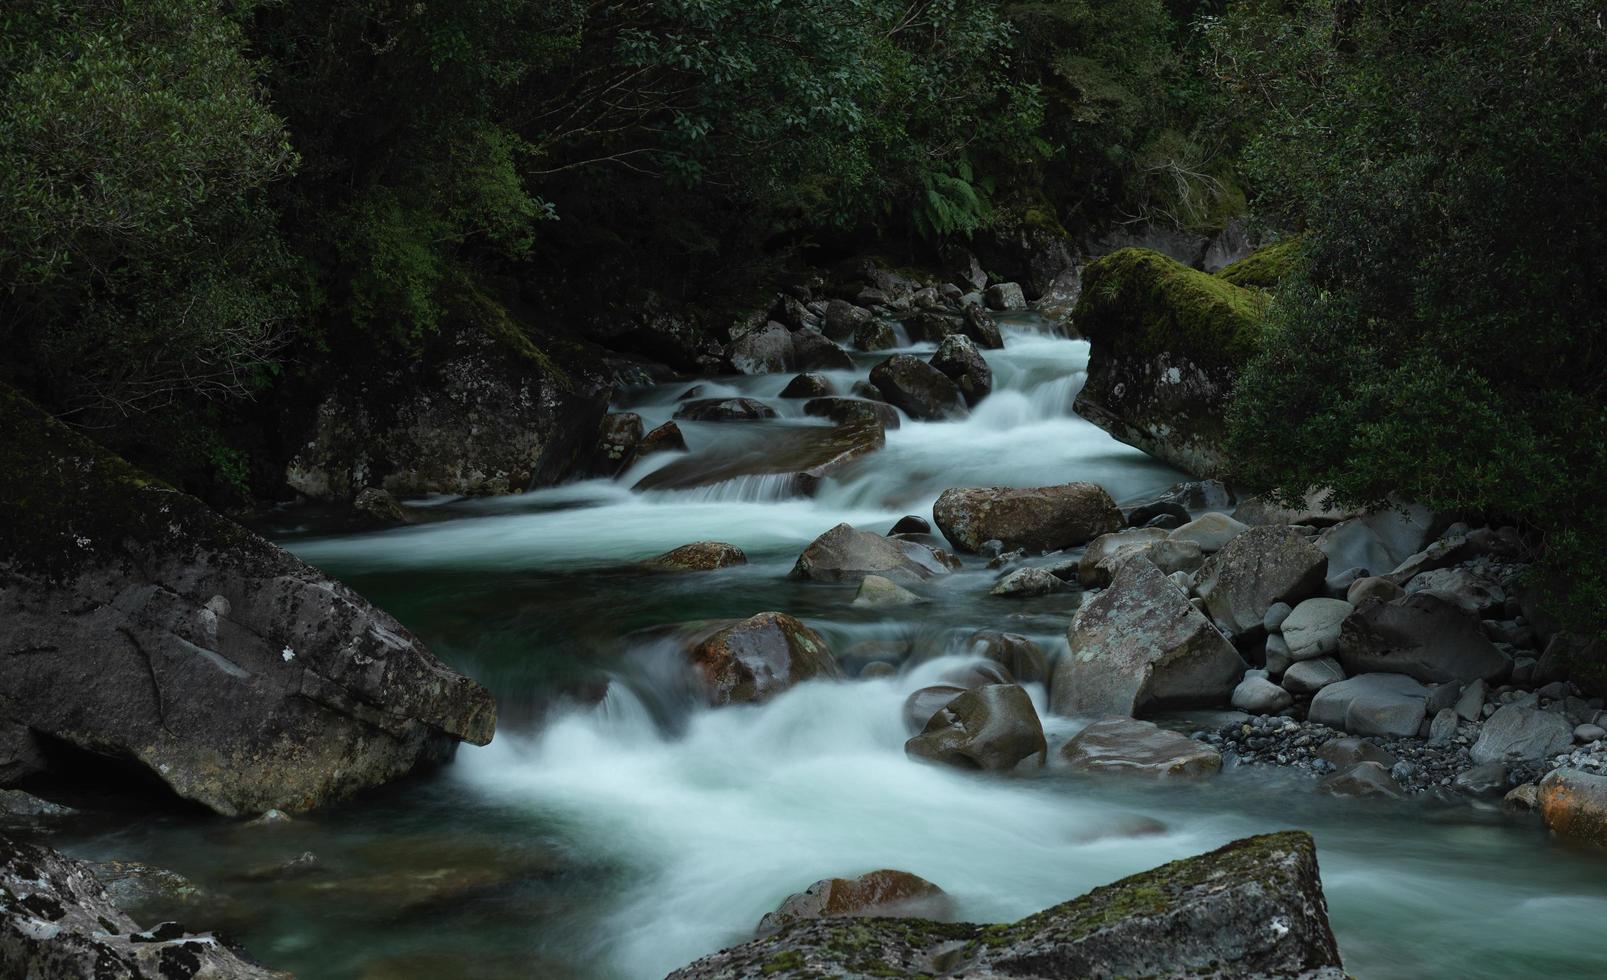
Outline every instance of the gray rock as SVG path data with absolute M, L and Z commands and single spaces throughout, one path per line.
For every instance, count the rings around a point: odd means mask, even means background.
M 1470 751 L 1470 758 L 1476 763 L 1505 762 L 1538 762 L 1565 751 L 1573 744 L 1573 728 L 1566 719 L 1557 713 L 1537 710 L 1516 704 L 1510 704 L 1498 709 L 1483 725 L 1478 739 Z
M 802 371 L 833 370 L 850 370 L 854 366 L 851 356 L 835 342 L 817 330 L 805 328 L 797 331 L 792 335 L 793 355 L 792 368 Z
M 1401 798 L 1406 794 L 1392 773 L 1377 762 L 1361 761 L 1339 772 L 1323 778 L 1318 784 L 1318 790 L 1338 796 Z
M 802 553 L 789 574 L 793 578 L 828 582 L 859 581 L 868 575 L 877 575 L 902 583 L 923 581 L 936 575 L 946 574 L 948 570 L 934 555 L 932 549 L 920 544 L 858 530 L 845 523 L 836 526 L 815 539 Z
M 641 416 L 635 413 L 609 413 L 600 423 L 597 442 L 592 454 L 589 471 L 597 476 L 610 477 L 617 476 L 634 462 L 638 455 L 641 443 L 645 436 L 645 429 Z
M 1016 570 L 1008 574 L 990 589 L 990 594 L 995 596 L 1024 598 L 1041 596 L 1060 591 L 1065 587 L 1062 581 L 1046 569 L 1033 567 Z
M 1293 610 L 1288 603 L 1278 602 L 1270 606 L 1263 618 L 1263 628 L 1269 633 L 1278 632 Z
M 981 349 L 1001 349 L 1004 345 L 1001 333 L 994 317 L 978 305 L 966 305 L 963 309 L 963 321 L 960 328 L 962 336 L 966 337 Z
M 146 476 L 0 386 L 0 429 L 16 463 L 0 470 L 0 650 L 27 651 L 27 669 L 0 669 L 0 732 L 27 730 L 143 770 L 180 796 L 232 817 L 273 808 L 304 810 L 398 778 L 418 765 L 448 758 L 459 740 L 489 742 L 495 725 L 495 704 L 487 690 L 446 667 L 398 622 L 346 587 L 184 494 Z M 53 774 L 69 781 L 84 779 L 86 767 L 74 765 Z M 28 768 L 14 756 L 4 760 L 14 773 Z M 26 752 L 28 743 L 8 740 L 12 751 Z
M 407 523 L 407 515 L 401 505 L 392 494 L 385 490 L 373 487 L 368 487 L 359 492 L 353 502 L 353 509 L 376 523 L 393 525 Z M 640 419 L 636 416 L 637 436 L 640 434 Z M 633 443 L 629 448 L 630 455 L 634 455 L 635 447 Z
M 988 308 L 999 311 L 1017 311 L 1027 309 L 1027 301 L 1020 285 L 1012 282 L 994 284 L 987 287 L 984 294 Z
M 950 702 L 967 690 L 964 686 L 948 684 L 930 686 L 916 690 L 907 697 L 902 707 L 902 717 L 906 730 L 912 735 L 918 734 L 924 730 L 933 716 Z
M 827 302 L 823 319 L 823 332 L 829 338 L 840 343 L 844 343 L 854 340 L 862 329 L 873 322 L 874 316 L 870 311 L 854 305 L 842 299 L 833 299 Z
M 1308 715 L 1311 721 L 1359 735 L 1390 735 L 1400 737 L 1415 736 L 1426 715 L 1425 703 L 1431 692 L 1411 677 L 1395 674 L 1371 673 L 1357 676 L 1323 687 L 1313 698 Z
M 1238 841 L 1216 851 L 1127 878 L 1008 926 L 942 925 L 914 919 L 823 919 L 797 924 L 779 934 L 715 953 L 672 973 L 667 980 L 765 980 L 778 975 L 832 977 L 941 975 L 978 978 L 1052 980 L 1093 977 L 1144 976 L 1190 977 L 1219 976 L 1301 977 L 1305 980 L 1342 980 L 1340 956 L 1327 919 L 1313 841 L 1305 832 L 1286 832 Z
M 1179 733 L 1162 728 L 1150 722 L 1131 719 L 1106 719 L 1090 724 L 1061 747 L 1059 756 L 1070 768 L 1078 771 L 1112 773 L 1165 778 L 1201 778 L 1220 772 L 1222 761 L 1220 753 L 1214 748 Z
M 952 380 L 936 368 L 909 354 L 896 354 L 871 370 L 870 379 L 888 403 L 900 408 L 915 419 L 939 420 L 966 416 L 968 410 L 960 389 Z
M 1607 738 L 1607 729 L 1598 724 L 1592 723 L 1586 723 L 1575 726 L 1574 735 L 1574 741 L 1581 744 L 1588 744 L 1602 739 Z
M 1429 745 L 1448 745 L 1456 733 L 1458 724 L 1458 717 L 1455 711 L 1449 708 L 1442 708 L 1435 713 L 1430 722 Z
M 898 520 L 889 531 L 889 536 L 908 533 L 923 534 L 930 534 L 932 530 L 930 523 L 924 518 L 914 515 L 906 515 Z
M 1509 780 L 1507 767 L 1498 761 L 1475 766 L 1457 775 L 1454 780 L 1453 785 L 1456 790 L 1467 795 L 1482 798 L 1489 798 L 1503 795 L 1507 792 Z
M 1136 715 L 1148 709 L 1218 705 L 1229 697 L 1247 667 L 1237 652 L 1157 568 L 1146 561 L 1131 561 L 1123 565 L 1108 589 L 1082 603 L 1067 632 L 1070 653 L 1055 665 L 1051 694 L 1052 709 L 1058 714 L 1095 717 Z
M 1161 529 L 1145 528 L 1130 528 L 1100 535 L 1089 543 L 1078 563 L 1078 581 L 1086 588 L 1101 588 L 1107 586 L 1122 562 L 1135 555 L 1145 554 L 1158 542 L 1168 540 L 1167 532 Z
M 1468 721 L 1478 721 L 1481 716 L 1481 710 L 1487 697 L 1488 685 L 1483 679 L 1477 679 L 1464 686 L 1455 704 L 1454 709 L 1457 715 L 1462 719 Z
M 1041 765 L 1048 750 L 1037 714 L 1025 690 L 1014 684 L 994 684 L 970 690 L 954 698 L 934 714 L 920 734 L 905 743 L 906 754 L 916 758 L 985 770 L 1007 770 L 1036 754 Z
M 952 381 L 959 390 L 968 406 L 974 406 L 992 392 L 993 382 L 991 370 L 972 340 L 962 335 L 951 335 L 943 339 L 930 361 L 931 365 Z
M 1468 682 L 1476 679 L 1497 680 L 1509 673 L 1510 661 L 1482 634 L 1477 621 L 1451 603 L 1432 593 L 1417 593 L 1389 603 L 1370 603 L 1357 609 L 1343 624 L 1338 658 L 1349 673 L 1388 672 L 1406 674 L 1426 682 Z
M 727 352 L 727 359 L 738 373 L 752 375 L 784 372 L 796 368 L 792 334 L 783 324 L 772 321 L 747 332 L 733 342 Z
M 886 403 L 878 400 L 874 401 L 855 397 L 823 397 L 812 399 L 804 404 L 805 415 L 828 418 L 840 425 L 852 425 L 873 424 L 885 430 L 900 429 L 901 419 L 897 409 Z
M 1312 542 L 1289 526 L 1265 526 L 1246 529 L 1204 562 L 1196 576 L 1196 591 L 1204 599 L 1215 623 L 1236 635 L 1259 630 L 1269 608 L 1276 602 L 1295 604 L 1321 591 L 1327 558 L 1313 546 Z
M 1297 662 L 1289 666 L 1283 673 L 1282 687 L 1295 695 L 1313 695 L 1325 687 L 1345 679 L 1345 672 L 1338 662 L 1330 657 L 1321 657 L 1316 659 Z
M 1399 760 L 1389 752 L 1371 742 L 1352 736 L 1346 736 L 1328 740 L 1318 751 L 1318 757 L 1340 769 L 1345 769 L 1359 762 L 1367 761 L 1376 763 L 1387 770 L 1396 765 Z
M 853 336 L 854 345 L 864 351 L 879 351 L 899 347 L 899 339 L 892 325 L 884 320 L 873 318 L 861 324 L 856 330 Z
M 1497 584 L 1466 568 L 1446 568 L 1419 573 L 1404 584 L 1406 593 L 1432 592 L 1453 603 L 1471 616 L 1480 617 L 1502 610 L 1506 600 L 1505 591 Z
M 1412 505 L 1403 511 L 1394 508 L 1345 520 L 1324 530 L 1318 537 L 1317 547 L 1329 556 L 1329 586 L 1337 585 L 1336 574 L 1343 570 L 1361 568 L 1374 575 L 1393 569 L 1403 560 L 1426 545 L 1435 523 L 1433 515 L 1423 507 Z
M 1346 591 L 1346 599 L 1354 606 L 1360 606 L 1365 603 L 1374 601 L 1387 602 L 1399 598 L 1405 594 L 1404 590 L 1398 585 L 1383 576 L 1370 576 L 1354 580 Z
M 1281 636 L 1274 634 L 1267 637 L 1264 651 L 1265 665 L 1269 675 L 1274 678 L 1282 676 L 1293 663 L 1293 659 L 1290 655 L 1288 648 Z
M 819 398 L 834 395 L 833 385 L 826 377 L 818 373 L 804 373 L 794 377 L 781 391 L 779 397 L 786 398 L 801 398 L 806 399 Z
M 889 579 L 879 575 L 866 575 L 861 581 L 859 590 L 851 605 L 858 607 L 866 607 L 881 608 L 914 605 L 925 601 L 919 596 Z
M 82 980 L 89 977 L 121 980 L 148 977 L 205 977 L 211 980 L 273 980 L 286 976 L 249 963 L 210 934 L 192 934 L 174 923 L 164 923 L 146 931 L 116 905 L 85 863 L 68 859 L 46 848 L 0 839 L 0 965 L 8 976 L 38 980 Z
M 675 418 L 680 420 L 704 422 L 730 422 L 751 421 L 775 418 L 777 414 L 772 408 L 752 398 L 734 397 L 699 399 L 681 404 L 675 413 Z
M 968 641 L 968 648 L 971 652 L 1004 666 L 1014 678 L 1024 683 L 1046 682 L 1049 678 L 1048 659 L 1038 644 L 1019 634 L 987 630 L 974 633 Z
M 1291 694 L 1283 688 L 1261 676 L 1248 676 L 1235 687 L 1231 696 L 1231 703 L 1234 708 L 1255 715 L 1275 714 L 1290 706 L 1294 702 Z
M 1342 624 L 1355 608 L 1345 600 L 1326 598 L 1313 598 L 1302 601 L 1282 622 L 1282 635 L 1289 648 L 1291 657 L 1298 661 L 1330 656 L 1338 651 Z
M 1077 546 L 1121 526 L 1121 513 L 1107 492 L 1096 484 L 1080 482 L 1042 488 L 957 488 L 945 490 L 933 507 L 934 522 L 958 551 L 980 553 L 985 542 L 996 539 L 1004 550 L 1025 549 L 1046 552 Z
M 1248 530 L 1248 526 L 1223 513 L 1212 512 L 1188 522 L 1170 532 L 1170 536 L 1176 540 L 1193 542 L 1198 545 L 1205 554 L 1212 554 L 1220 550 L 1241 533 Z

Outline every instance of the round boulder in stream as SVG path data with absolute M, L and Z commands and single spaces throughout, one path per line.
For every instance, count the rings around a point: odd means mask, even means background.
M 804 404 L 805 415 L 828 418 L 840 425 L 872 423 L 889 430 L 899 428 L 901 423 L 898 411 L 892 406 L 879 400 L 873 401 L 858 397 L 815 397 Z
M 700 399 L 683 404 L 675 413 L 675 418 L 689 421 L 712 422 L 747 421 L 777 418 L 777 413 L 767 405 L 753 399 L 744 397 Z
M 962 335 L 950 335 L 943 340 L 929 363 L 955 383 L 968 405 L 974 406 L 992 392 L 993 382 L 991 370 L 973 341 Z
M 1039 718 L 1026 691 L 1016 684 L 997 684 L 970 690 L 956 697 L 931 717 L 922 733 L 906 742 L 905 752 L 912 757 L 969 768 L 988 770 L 1009 770 L 1035 754 L 1042 761 L 1048 750 Z
M 978 553 L 987 541 L 998 540 L 1005 551 L 1020 549 L 1045 552 L 1081 545 L 1100 535 L 1120 529 L 1123 517 L 1108 493 L 1096 483 L 1076 482 L 1055 486 L 1025 489 L 1004 487 L 946 489 L 933 507 L 934 521 L 945 536 L 959 551 Z
M 859 581 L 868 575 L 878 575 L 900 583 L 921 581 L 949 571 L 932 549 L 920 544 L 857 530 L 844 522 L 816 538 L 800 556 L 790 574 L 791 578 L 829 582 Z
M 870 380 L 889 403 L 903 410 L 915 419 L 940 420 L 965 416 L 968 412 L 964 398 L 958 386 L 938 369 L 909 354 L 897 354 L 877 365 L 870 373 Z
M 950 702 L 965 692 L 966 688 L 956 685 L 944 684 L 930 686 L 916 690 L 907 697 L 903 705 L 902 716 L 906 729 L 913 735 L 923 731 L 933 716 Z
M 734 545 L 717 541 L 700 541 L 681 546 L 649 560 L 645 563 L 652 570 L 669 571 L 706 571 L 747 564 L 746 554 Z
M 782 390 L 779 397 L 788 398 L 813 398 L 832 395 L 834 390 L 829 380 L 820 374 L 811 372 L 797 375 Z
M 1091 772 L 1116 773 L 1166 778 L 1203 778 L 1219 772 L 1222 764 L 1221 754 L 1212 747 L 1180 733 L 1161 728 L 1153 723 L 1125 718 L 1111 718 L 1092 723 L 1061 747 L 1060 756 L 1072 769 Z
M 773 934 L 784 927 L 800 920 L 847 916 L 914 916 L 925 918 L 948 919 L 952 914 L 952 902 L 940 887 L 918 876 L 898 870 L 885 869 L 868 873 L 852 879 L 834 878 L 817 881 L 803 892 L 789 896 L 776 911 L 766 914 L 760 922 L 757 931 L 760 936 Z
M 817 677 L 840 678 L 841 672 L 824 638 L 795 618 L 783 613 L 765 612 L 725 627 L 691 649 L 690 658 L 698 673 L 708 702 L 714 705 L 762 702 L 802 681 Z

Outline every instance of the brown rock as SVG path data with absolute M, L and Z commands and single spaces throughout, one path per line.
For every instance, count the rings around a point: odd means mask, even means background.
M 789 896 L 776 911 L 766 914 L 760 922 L 757 931 L 759 935 L 771 934 L 798 920 L 846 916 L 916 916 L 924 918 L 947 919 L 952 913 L 952 904 L 944 890 L 932 883 L 907 872 L 885 869 L 868 873 L 852 879 L 834 878 L 818 881 L 803 892 Z
M 1006 551 L 1021 548 L 1037 551 L 1050 551 L 1080 545 L 1102 534 L 1120 529 L 1123 518 L 1110 496 L 1097 484 L 1078 482 L 1056 486 L 1027 489 L 1000 487 L 946 489 L 933 507 L 935 523 L 957 550 L 975 553 L 989 540 L 1001 540 Z
M 1202 778 L 1219 772 L 1222 764 L 1221 754 L 1211 747 L 1179 733 L 1163 729 L 1152 723 L 1125 718 L 1113 718 L 1094 722 L 1062 746 L 1060 755 L 1073 769 L 1081 771 L 1121 773 L 1153 777 Z
M 656 570 L 671 571 L 706 571 L 747 564 L 745 552 L 733 545 L 716 541 L 700 541 L 681 546 L 647 561 L 645 565 Z
M 788 614 L 767 611 L 723 628 L 693 648 L 689 655 L 699 674 L 707 700 L 713 705 L 762 702 L 804 680 L 816 677 L 838 678 L 842 675 L 825 640 L 819 634 Z

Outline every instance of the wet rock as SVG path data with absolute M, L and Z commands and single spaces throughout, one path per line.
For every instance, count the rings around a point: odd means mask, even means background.
M 886 430 L 898 429 L 901 424 L 899 413 L 893 406 L 881 401 L 871 401 L 859 398 L 833 397 L 811 399 L 804 407 L 805 415 L 829 418 L 841 425 L 855 425 L 874 424 Z
M 1536 811 L 1539 807 L 1539 787 L 1537 783 L 1529 782 L 1515 787 L 1503 796 L 1503 803 L 1510 809 L 1526 812 Z
M 889 535 L 912 533 L 913 534 L 930 534 L 932 529 L 928 521 L 921 517 L 913 515 L 906 515 L 898 520 L 889 531 Z
M 15 459 L 38 463 L 0 470 L 0 650 L 27 651 L 27 669 L 0 670 L 0 730 L 22 728 L 146 771 L 181 796 L 231 817 L 273 808 L 303 810 L 358 792 L 450 755 L 458 740 L 489 742 L 495 723 L 495 703 L 485 689 L 446 667 L 401 625 L 343 585 L 187 496 L 152 479 L 0 388 L 0 428 Z M 63 767 L 56 775 L 69 782 L 84 779 L 86 766 Z
M 648 560 L 645 564 L 652 569 L 666 571 L 707 571 L 747 564 L 745 552 L 734 545 L 716 541 L 701 541 L 684 545 Z
M 624 412 L 607 414 L 600 424 L 596 446 L 593 452 L 589 471 L 596 475 L 606 477 L 616 476 L 631 465 L 637 457 L 645 432 L 641 416 L 635 413 Z
M 764 440 L 739 453 L 698 453 L 675 459 L 645 475 L 632 487 L 636 490 L 685 489 L 758 476 L 774 477 L 776 496 L 812 496 L 825 479 L 864 456 L 885 446 L 884 428 L 871 418 L 851 419 L 834 427 L 808 426 L 780 426 L 766 433 Z
M 727 359 L 738 373 L 749 375 L 776 373 L 794 369 L 797 365 L 793 345 L 793 336 L 783 324 L 772 321 L 763 326 L 749 331 L 732 343 L 727 353 Z
M 969 768 L 988 770 L 1008 770 L 1034 755 L 1042 762 L 1047 750 L 1042 728 L 1030 698 L 1022 687 L 1011 684 L 996 684 L 969 690 L 955 698 L 934 714 L 920 734 L 906 742 L 905 751 L 911 757 Z
M 1212 554 L 1219 551 L 1240 534 L 1248 530 L 1248 526 L 1237 521 L 1225 514 L 1212 512 L 1184 524 L 1169 533 L 1174 540 L 1190 541 L 1198 545 L 1205 554 Z
M 1044 552 L 1073 547 L 1121 527 L 1121 513 L 1104 489 L 1093 483 L 1071 483 L 1063 485 L 1028 489 L 1002 487 L 945 489 L 933 508 L 934 521 L 945 537 L 961 552 L 978 553 L 986 541 L 998 540 L 1003 550 L 1025 549 Z
M 1457 775 L 1453 782 L 1453 786 L 1457 791 L 1469 796 L 1480 798 L 1491 798 L 1504 795 L 1507 791 L 1509 783 L 1507 767 L 1498 761 L 1475 766 Z
M 36 831 L 46 828 L 51 824 L 72 816 L 77 812 L 72 808 L 48 801 L 23 791 L 14 789 L 0 789 L 0 830 L 9 829 Z
M 957 385 L 939 370 L 909 354 L 896 354 L 871 370 L 870 379 L 888 403 L 900 408 L 915 419 L 940 420 L 965 416 L 969 410 Z
M 991 370 L 974 343 L 965 336 L 952 335 L 943 339 L 929 364 L 947 377 L 955 384 L 968 405 L 974 406 L 992 392 L 993 382 Z
M 963 321 L 960 327 L 961 335 L 973 342 L 979 349 L 1001 349 L 1004 345 L 1001 333 L 994 317 L 978 305 L 966 305 L 963 311 Z
M 1166 530 L 1173 530 L 1181 527 L 1192 519 L 1188 510 L 1180 504 L 1169 501 L 1158 501 L 1153 503 L 1142 505 L 1128 512 L 1126 518 L 1128 526 L 1135 528 L 1151 527 Z
M 947 568 L 934 558 L 932 550 L 922 545 L 858 530 L 845 523 L 840 524 L 816 538 L 800 556 L 789 574 L 793 578 L 828 582 L 857 581 L 873 573 L 900 583 L 918 582 L 947 572 Z
M 1367 740 L 1351 736 L 1344 736 L 1328 740 L 1318 751 L 1318 757 L 1339 769 L 1346 769 L 1359 762 L 1372 762 L 1378 764 L 1387 771 L 1395 766 L 1399 761 L 1396 756 Z
M 1152 709 L 1220 704 L 1226 701 L 1247 668 L 1238 653 L 1152 563 L 1135 560 L 1123 564 L 1109 588 L 1081 604 L 1067 632 L 1070 653 L 1055 665 L 1051 694 L 1052 709 L 1058 714 L 1078 716 L 1133 716 Z
M 858 674 L 859 678 L 865 680 L 889 678 L 896 676 L 897 672 L 896 666 L 885 661 L 872 661 L 861 668 Z
M 829 380 L 819 373 L 804 373 L 794 377 L 780 392 L 780 398 L 817 398 L 834 395 L 834 390 Z
M 899 339 L 892 325 L 882 319 L 871 319 L 857 327 L 853 337 L 855 346 L 862 350 L 872 352 L 899 347 Z
M 1290 706 L 1294 702 L 1291 694 L 1283 688 L 1273 683 L 1264 676 L 1246 676 L 1233 690 L 1230 702 L 1234 708 L 1255 715 L 1266 715 L 1275 714 Z
M 1573 743 L 1573 726 L 1560 714 L 1509 703 L 1497 710 L 1482 725 L 1479 737 L 1470 751 L 1470 757 L 1475 763 L 1504 762 L 1509 764 L 1520 762 L 1539 762 L 1568 749 Z
M 1364 761 L 1356 763 L 1341 771 L 1319 780 L 1318 790 L 1337 796 L 1403 798 L 1405 794 L 1398 781 L 1380 763 Z
M 1196 591 L 1204 600 L 1214 622 L 1235 635 L 1259 630 L 1268 609 L 1275 603 L 1284 602 L 1294 606 L 1322 590 L 1327 559 L 1308 539 L 1289 526 L 1253 527 L 1237 535 L 1204 563 L 1196 575 Z
M 1024 636 L 1013 633 L 987 630 L 974 633 L 968 643 L 969 651 L 1001 665 L 1017 680 L 1024 683 L 1046 682 L 1049 678 L 1048 660 L 1042 649 L 1036 643 Z
M 1101 535 L 1090 542 L 1078 563 L 1078 581 L 1086 588 L 1103 588 L 1109 584 L 1121 564 L 1131 557 L 1145 553 L 1158 542 L 1168 540 L 1167 532 L 1161 529 L 1143 528 L 1131 528 Z
M 922 342 L 939 343 L 947 337 L 961 334 L 962 321 L 960 317 L 945 312 L 941 313 L 927 311 L 903 321 L 903 326 L 913 341 Z
M 1093 722 L 1061 747 L 1060 756 L 1073 769 L 1080 771 L 1120 773 L 1154 777 L 1201 778 L 1220 772 L 1222 761 L 1220 753 L 1209 746 L 1179 733 L 1161 728 L 1150 722 L 1118 718 Z
M 1333 980 L 1343 978 L 1338 950 L 1329 926 L 1313 842 L 1307 833 L 1287 832 L 1240 840 L 1218 850 L 1127 878 L 1011 925 L 942 924 L 916 919 L 826 919 L 794 925 L 780 934 L 716 953 L 671 974 L 669 980 L 757 980 L 778 975 L 831 977 L 936 975 L 1044 980 L 1101 977 L 1273 976 Z
M 990 589 L 990 594 L 995 596 L 1024 598 L 1042 596 L 1060 591 L 1065 587 L 1059 578 L 1043 568 L 1030 567 L 1019 569 L 1009 573 Z
M 1538 789 L 1538 809 L 1547 828 L 1560 837 L 1607 847 L 1607 776 L 1592 774 L 1569 768 L 1562 768 L 1553 771 L 1540 781 Z
M 874 322 L 874 316 L 869 310 L 861 308 L 841 299 L 832 299 L 826 305 L 823 321 L 823 331 L 827 337 L 840 343 L 844 343 L 855 340 L 860 331 Z
M 758 925 L 757 932 L 760 936 L 770 935 L 797 921 L 839 917 L 886 916 L 915 916 L 944 919 L 952 915 L 952 902 L 940 887 L 915 875 L 895 870 L 878 870 L 851 879 L 835 878 L 817 881 L 803 892 L 789 896 L 776 911 L 766 914 Z
M 1368 673 L 1325 686 L 1313 697 L 1308 714 L 1311 721 L 1355 734 L 1366 735 L 1415 736 L 1426 715 L 1426 702 L 1432 692 L 1412 678 L 1400 674 Z
M 767 611 L 721 629 L 688 651 L 708 703 L 718 705 L 762 702 L 800 682 L 817 677 L 838 678 L 841 672 L 824 638 L 794 617 L 781 613 Z
M 935 714 L 958 696 L 966 692 L 967 688 L 957 685 L 945 684 L 925 687 L 912 692 L 905 700 L 902 711 L 902 716 L 906 730 L 913 735 L 922 732 Z
M 392 494 L 380 488 L 368 487 L 358 493 L 353 502 L 353 509 L 378 524 L 387 525 L 403 524 L 407 522 L 407 516 L 401 505 Z
M 639 444 L 637 452 L 638 457 L 644 457 L 653 453 L 666 451 L 685 452 L 689 450 L 681 429 L 674 421 L 667 421 L 646 434 Z
M 1421 593 L 1386 603 L 1370 603 L 1359 608 L 1343 622 L 1338 657 L 1343 666 L 1352 673 L 1387 672 L 1406 674 L 1426 682 L 1469 682 L 1476 679 L 1499 680 L 1511 669 L 1508 659 L 1482 634 L 1477 621 L 1449 602 L 1432 593 Z
M 887 578 L 877 575 L 866 575 L 862 581 L 852 605 L 858 607 L 882 608 L 912 605 L 924 602 L 922 598 Z
M 1346 675 L 1340 664 L 1331 657 L 1321 657 L 1313 660 L 1307 660 L 1294 663 L 1285 670 L 1281 682 L 1284 689 L 1295 695 L 1313 695 L 1328 685 L 1344 680 Z
M 851 356 L 835 342 L 817 330 L 807 328 L 799 330 L 792 335 L 793 351 L 793 367 L 804 372 L 824 370 L 850 370 L 854 366 Z
M 990 685 L 1006 685 L 1015 683 L 1015 679 L 1007 668 L 1000 663 L 988 660 L 978 660 L 965 666 L 948 670 L 938 679 L 944 683 L 956 685 L 968 690 Z
M 1289 648 L 1291 657 L 1298 661 L 1330 656 L 1338 651 L 1343 621 L 1355 610 L 1346 600 L 1324 598 L 1305 599 L 1290 612 L 1281 624 L 1282 635 Z
M 699 399 L 682 404 L 675 413 L 675 419 L 703 422 L 723 422 L 750 421 L 776 418 L 777 414 L 772 408 L 754 399 L 745 397 Z
M 1020 284 L 1011 282 L 989 285 L 984 292 L 985 300 L 989 309 L 1000 311 L 1015 311 L 1027 309 L 1027 302 Z
M 175 923 L 165 923 L 147 932 L 118 907 L 85 863 L 68 859 L 46 848 L 0 839 L 0 963 L 7 975 L 37 980 L 80 980 L 91 977 L 121 980 L 145 977 L 177 978 L 204 977 L 219 980 L 270 980 L 287 978 L 249 962 L 212 936 L 191 934 Z

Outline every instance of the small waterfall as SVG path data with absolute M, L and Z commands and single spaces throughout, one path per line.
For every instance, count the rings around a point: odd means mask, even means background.
M 757 502 L 778 501 L 800 496 L 797 474 L 791 473 L 745 475 L 700 487 L 670 491 L 655 491 L 661 493 L 674 493 L 678 499 L 697 503 L 720 502 Z

